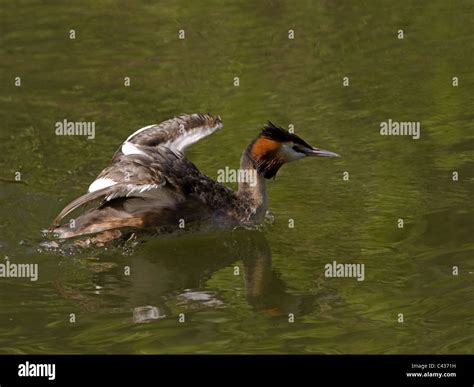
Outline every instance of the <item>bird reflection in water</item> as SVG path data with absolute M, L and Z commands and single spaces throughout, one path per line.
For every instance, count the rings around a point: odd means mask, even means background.
M 289 291 L 287 285 L 272 266 L 271 250 L 263 231 L 238 229 L 233 231 L 210 234 L 192 234 L 171 238 L 151 238 L 136 246 L 135 251 L 129 262 L 133 275 L 124 277 L 118 267 L 108 266 L 106 261 L 104 271 L 97 269 L 97 262 L 87 260 L 84 267 L 91 272 L 92 280 L 88 290 L 71 288 L 58 281 L 54 284 L 60 294 L 66 298 L 77 300 L 83 309 L 123 313 L 132 310 L 134 322 L 138 323 L 172 317 L 169 303 L 182 305 L 182 310 L 212 308 L 224 308 L 232 301 L 227 301 L 217 289 L 210 289 L 206 284 L 216 272 L 228 268 L 228 276 L 235 279 L 234 269 L 237 265 L 243 280 L 247 302 L 256 311 L 269 317 L 288 317 L 289 313 L 298 316 L 310 313 L 317 301 L 315 295 L 302 295 Z M 89 303 L 91 285 L 100 292 L 95 291 L 95 296 Z M 235 287 L 240 287 L 242 283 L 238 282 Z

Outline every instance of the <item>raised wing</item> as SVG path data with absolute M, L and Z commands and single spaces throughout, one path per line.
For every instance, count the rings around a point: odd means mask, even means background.
M 151 125 L 141 128 L 129 136 L 121 146 L 114 156 L 114 161 L 118 156 L 132 154 L 141 154 L 136 145 L 151 147 L 166 147 L 176 152 L 183 152 L 189 146 L 223 127 L 222 121 L 219 116 L 215 117 L 208 114 L 192 114 L 190 115 L 182 115 L 165 121 L 159 124 Z
M 175 152 L 183 153 L 186 148 L 203 138 L 213 133 L 224 126 L 219 116 L 215 117 L 208 114 L 192 114 L 190 115 L 183 115 L 170 119 L 158 124 L 147 126 L 138 130 L 129 136 L 115 153 L 111 162 L 112 167 L 123 155 L 147 155 L 155 149 L 162 148 L 167 148 Z M 116 184 L 117 180 L 105 173 L 109 169 L 105 169 L 89 187 L 88 191 L 93 192 Z M 128 172 L 133 173 L 133 170 Z
M 53 222 L 53 226 L 57 226 L 62 219 L 80 206 L 97 201 L 101 203 L 99 209 L 103 208 L 112 200 L 121 198 L 126 200 L 134 211 L 142 207 L 149 211 L 151 203 L 153 212 L 160 212 L 160 209 L 171 209 L 183 203 L 186 199 L 183 189 L 187 189 L 198 181 L 201 175 L 194 165 L 184 158 L 183 152 L 189 146 L 223 127 L 220 117 L 214 117 L 208 114 L 192 114 L 179 116 L 156 125 L 151 125 L 140 129 L 130 135 L 116 152 L 109 166 L 101 172 L 94 182 L 89 187 L 88 193 L 74 200 L 63 209 Z M 189 183 L 193 175 L 196 181 Z

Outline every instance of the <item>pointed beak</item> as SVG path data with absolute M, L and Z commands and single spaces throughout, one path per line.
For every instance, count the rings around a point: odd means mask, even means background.
M 307 156 L 318 157 L 339 157 L 341 156 L 333 152 L 316 148 L 311 148 L 313 149 L 307 149 L 305 152 Z

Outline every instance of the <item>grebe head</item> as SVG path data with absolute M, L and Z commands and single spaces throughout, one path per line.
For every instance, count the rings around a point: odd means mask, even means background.
M 301 159 L 305 157 L 339 157 L 338 154 L 311 146 L 298 136 L 274 125 L 269 121 L 264 127 L 260 134 L 250 145 L 247 151 L 257 170 L 264 178 L 271 178 L 275 176 L 281 166 L 286 163 Z

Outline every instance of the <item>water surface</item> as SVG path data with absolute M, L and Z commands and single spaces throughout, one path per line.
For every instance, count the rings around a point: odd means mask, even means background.
M 39 265 L 39 281 L 0 278 L 0 353 L 472 353 L 474 348 L 472 159 L 473 131 L 474 3 L 440 1 L 363 2 L 317 1 L 204 2 L 98 1 L 45 3 L 32 1 L 3 2 L 0 8 L 0 140 L 0 259 Z M 240 154 L 267 119 L 286 128 L 290 125 L 309 143 L 342 154 L 340 159 L 305 160 L 283 167 L 275 180 L 268 183 L 272 220 L 260 230 L 239 230 L 138 238 L 135 244 L 61 254 L 40 249 L 42 231 L 67 202 L 81 194 L 107 163 L 122 140 L 138 128 L 185 112 L 220 113 L 226 128 L 194 146 L 187 154 L 203 172 L 216 178 L 218 168 L 237 167 Z M 380 122 L 388 120 L 421 122 L 421 139 L 379 135 Z M 55 122 L 64 120 L 96 122 L 96 138 L 55 136 Z M 325 277 L 324 265 L 333 262 L 365 264 L 365 280 Z M 459 86 L 453 88 L 452 77 L 459 77 Z M 185 39 L 178 39 L 178 30 L 185 30 Z M 130 77 L 130 87 L 124 87 L 124 77 Z M 459 181 L 452 180 L 453 170 L 459 173 Z M 397 228 L 398 219 L 404 219 L 404 228 Z M 452 276 L 453 266 L 459 267 L 459 275 Z M 69 39 L 70 30 L 75 29 L 76 39 Z M 15 181 L 15 172 L 21 172 L 21 182 Z M 76 323 L 70 323 L 70 314 L 75 313 Z M 396 39 L 401 28 L 405 39 Z M 350 86 L 341 84 L 347 75 Z M 287 39 L 291 28 L 295 39 Z M 123 274 L 128 265 L 132 275 Z M 14 84 L 19 75 L 21 88 Z

